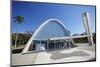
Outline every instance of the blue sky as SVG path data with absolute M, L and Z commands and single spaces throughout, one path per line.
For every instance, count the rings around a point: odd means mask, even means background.
M 39 25 L 45 21 L 50 18 L 53 18 L 58 19 L 63 22 L 68 30 L 70 30 L 71 34 L 78 33 L 80 33 L 85 32 L 85 31 L 82 19 L 82 13 L 87 12 L 91 13 L 90 14 L 91 21 L 92 31 L 93 32 L 95 32 L 95 7 L 93 6 L 89 6 L 75 5 L 65 4 L 67 5 L 61 4 L 50 4 L 46 3 L 30 2 L 25 2 L 17 1 L 13 1 L 12 6 L 12 18 L 16 16 L 21 15 L 19 16 L 24 16 L 24 21 L 23 23 L 19 25 L 19 29 L 17 29 L 18 25 L 16 22 L 14 22 L 13 18 L 12 21 L 12 32 L 16 32 L 16 31 L 20 32 L 31 31 L 37 30 L 36 29 Z

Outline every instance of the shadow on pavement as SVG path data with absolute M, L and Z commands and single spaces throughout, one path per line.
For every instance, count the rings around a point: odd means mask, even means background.
M 65 58 L 67 58 L 75 56 L 81 57 L 79 56 L 88 56 L 90 55 L 82 51 L 75 51 L 70 53 L 64 54 L 66 53 L 62 53 L 59 51 L 50 51 L 52 52 L 47 52 L 51 54 L 52 54 L 50 58 L 53 60 L 57 60 Z

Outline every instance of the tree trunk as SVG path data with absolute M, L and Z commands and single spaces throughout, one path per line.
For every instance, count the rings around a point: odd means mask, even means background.
M 18 30 L 17 30 L 16 34 L 15 45 L 15 49 L 17 47 L 17 43 L 18 37 Z M 18 27 L 19 29 L 19 24 Z

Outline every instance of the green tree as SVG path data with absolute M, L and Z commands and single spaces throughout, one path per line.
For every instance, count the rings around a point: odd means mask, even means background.
M 19 28 L 19 23 L 20 25 L 23 21 L 24 23 L 24 17 L 22 16 L 17 16 L 13 18 L 15 19 L 15 21 L 18 25 L 18 27 L 16 27 Z M 15 49 L 17 45 L 16 44 L 17 44 L 18 36 L 18 29 L 17 30 L 16 34 L 15 45 Z

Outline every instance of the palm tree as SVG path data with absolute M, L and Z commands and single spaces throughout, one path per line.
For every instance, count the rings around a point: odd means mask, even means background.
M 17 21 L 18 27 L 20 23 L 21 24 L 23 21 L 24 23 L 24 17 L 22 16 L 17 16 L 15 17 L 14 18 L 16 23 Z M 16 47 L 18 36 L 18 30 L 16 33 L 15 45 L 15 49 Z

